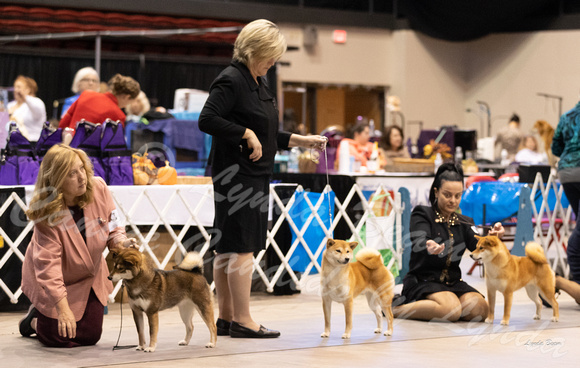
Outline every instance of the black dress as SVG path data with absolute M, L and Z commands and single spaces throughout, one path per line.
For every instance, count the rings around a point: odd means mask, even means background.
M 215 212 L 212 240 L 218 253 L 240 253 L 257 252 L 265 247 L 268 217 L 269 191 L 269 182 L 274 166 L 274 158 L 277 150 L 288 148 L 291 133 L 279 131 L 278 111 L 274 95 L 267 87 L 265 81 L 258 77 L 258 85 L 247 68 L 243 63 L 233 62 L 212 83 L 209 96 L 200 114 L 199 123 L 200 130 L 212 135 L 212 148 L 209 161 L 212 171 Z M 262 158 L 256 162 L 252 162 L 249 157 L 251 153 L 246 140 L 242 138 L 247 127 L 256 134 L 262 146 Z
M 477 243 L 476 232 L 471 218 L 458 214 L 454 214 L 449 222 L 440 221 L 438 216 L 431 206 L 416 206 L 412 213 L 410 227 L 412 247 L 409 270 L 403 281 L 402 300 L 404 304 L 424 299 L 430 294 L 443 291 L 449 291 L 454 293 L 459 297 L 465 293 L 479 292 L 461 279 L 460 261 L 466 249 L 475 250 Z M 430 239 L 440 244 L 445 244 L 445 250 L 437 255 L 428 254 L 425 242 Z

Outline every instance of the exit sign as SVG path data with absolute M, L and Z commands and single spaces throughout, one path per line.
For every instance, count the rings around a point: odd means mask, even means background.
M 344 30 L 334 30 L 333 33 L 333 42 L 338 44 L 342 44 L 346 43 L 347 36 L 347 32 Z

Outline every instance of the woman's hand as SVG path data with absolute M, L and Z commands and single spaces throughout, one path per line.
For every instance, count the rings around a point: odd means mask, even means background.
M 76 337 L 76 321 L 74 315 L 71 310 L 68 303 L 67 299 L 63 297 L 56 305 L 58 316 L 58 332 L 59 336 L 71 339 Z
M 242 138 L 247 140 L 248 149 L 249 148 L 253 150 L 249 157 L 253 162 L 255 162 L 259 160 L 262 156 L 262 145 L 253 131 L 247 128 Z
M 305 136 L 296 134 L 292 134 L 289 143 L 289 147 L 297 147 L 295 146 L 306 148 L 313 148 L 320 151 L 324 151 L 328 138 L 323 136 L 317 135 L 311 135 Z
M 125 241 L 118 243 L 116 247 L 117 249 L 130 248 L 139 248 L 137 239 L 133 238 L 127 238 Z
M 495 235 L 499 237 L 497 238 L 502 238 L 505 232 L 505 229 L 500 222 L 496 222 L 493 227 L 489 230 L 488 235 Z
M 427 250 L 429 254 L 436 255 L 440 254 L 445 248 L 445 246 L 443 244 L 439 244 L 436 242 L 432 240 L 427 240 L 426 245 Z

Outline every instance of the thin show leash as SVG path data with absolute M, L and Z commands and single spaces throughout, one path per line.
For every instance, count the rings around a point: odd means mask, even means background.
M 326 185 L 323 191 L 323 196 L 328 187 L 330 188 L 329 178 L 328 160 L 327 151 L 327 147 L 326 147 L 329 140 L 328 137 L 322 136 L 325 140 L 321 147 L 324 152 L 325 158 L 325 165 L 326 181 Z M 327 196 L 328 204 L 329 225 L 329 229 L 332 225 L 332 213 L 331 209 L 330 190 L 329 188 L 327 193 L 328 197 Z M 318 159 L 313 162 L 317 163 Z M 312 158 L 312 153 L 311 156 Z
M 125 287 L 124 282 L 125 281 L 120 281 L 122 282 L 122 286 L 120 290 L 121 294 L 120 303 L 120 328 L 118 337 L 117 341 L 115 345 L 112 349 L 113 351 L 117 350 L 135 348 L 138 346 L 136 345 L 128 345 L 120 346 L 118 345 L 120 340 L 122 330 L 123 314 L 123 296 Z
M 326 181 L 326 185 L 325 189 L 330 187 L 329 180 L 329 175 L 327 149 L 328 138 L 324 136 L 325 140 L 323 147 L 324 152 L 325 156 L 325 163 Z M 332 217 L 331 206 L 330 193 L 330 189 L 328 189 L 327 193 L 328 197 L 327 196 L 328 201 L 328 205 L 329 225 L 329 229 L 332 225 Z

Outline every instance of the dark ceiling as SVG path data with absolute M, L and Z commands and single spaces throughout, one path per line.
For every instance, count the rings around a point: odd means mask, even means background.
M 244 22 L 259 18 L 265 18 L 278 22 L 288 22 L 300 24 L 316 24 L 394 29 L 410 28 L 440 39 L 456 41 L 472 40 L 491 33 L 580 28 L 580 0 L 266 0 L 98 0 L 21 0 L 2 2 L 22 5 L 91 10 L 112 11 L 144 14 L 216 19 Z

